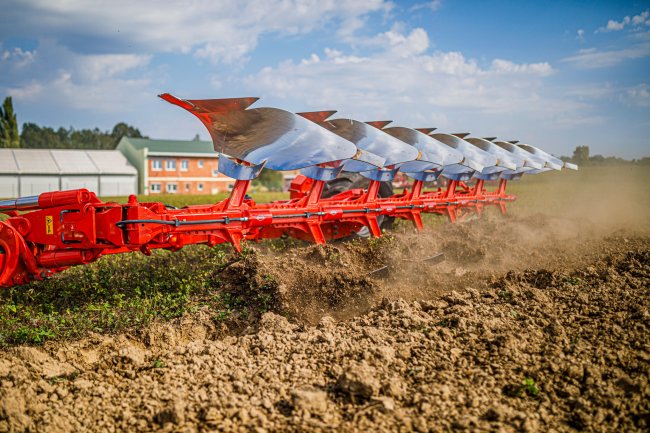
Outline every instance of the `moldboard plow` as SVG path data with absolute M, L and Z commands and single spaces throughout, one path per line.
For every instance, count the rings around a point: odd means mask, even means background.
M 220 203 L 173 208 L 158 202 L 141 203 L 132 195 L 126 204 L 103 202 L 93 193 L 85 189 L 49 192 L 40 195 L 0 201 L 0 211 L 9 217 L 0 223 L 0 286 L 9 287 L 48 277 L 71 266 L 90 263 L 104 255 L 138 251 L 148 255 L 155 249 L 177 250 L 189 244 L 215 245 L 230 242 L 238 252 L 242 247 L 241 242 L 288 236 L 321 244 L 354 235 L 380 237 L 384 224 L 395 218 L 410 220 L 419 231 L 423 228 L 422 213 L 442 214 L 453 222 L 470 214 L 480 215 L 487 206 L 495 206 L 505 213 L 505 205 L 516 198 L 506 193 L 506 183 L 523 175 L 575 167 L 533 146 L 491 138 L 473 138 L 463 134 L 438 133 L 432 128 L 413 129 L 402 127 L 389 127 L 387 121 L 361 122 L 350 119 L 332 119 L 334 111 L 294 113 L 274 108 L 248 108 L 258 99 L 250 98 L 202 100 L 183 100 L 164 93 L 161 98 L 194 114 L 207 127 L 219 157 L 218 171 L 235 180 L 230 196 Z M 246 195 L 250 183 L 263 170 L 301 170 L 291 185 L 290 200 L 258 204 Z M 398 171 L 412 179 L 412 186 L 399 193 L 393 193 L 391 183 Z M 426 192 L 423 187 L 441 176 L 448 180 L 447 187 Z M 498 181 L 498 186 L 492 192 L 486 189 L 486 181 Z

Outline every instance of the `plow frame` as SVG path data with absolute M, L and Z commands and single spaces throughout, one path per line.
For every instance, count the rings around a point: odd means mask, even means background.
M 460 181 L 450 180 L 446 189 L 424 192 L 424 181 L 415 180 L 410 188 L 389 197 L 378 198 L 379 181 L 371 180 L 368 189 L 352 189 L 327 198 L 320 198 L 325 182 L 300 175 L 292 182 L 290 200 L 259 204 L 247 196 L 251 180 L 236 180 L 229 197 L 215 204 L 187 206 L 181 209 L 172 209 L 159 202 L 139 202 L 133 194 L 125 204 L 103 202 L 93 193 L 85 189 L 44 193 L 38 196 L 19 199 L 13 209 L 2 211 L 10 217 L 0 223 L 0 287 L 8 287 L 46 278 L 71 266 L 90 263 L 105 255 L 137 251 L 149 255 L 154 249 L 178 250 L 190 244 L 216 245 L 230 242 L 236 251 L 242 251 L 242 241 L 256 241 L 287 236 L 320 244 L 333 240 L 349 237 L 365 226 L 374 238 L 383 235 L 377 217 L 384 215 L 411 221 L 417 230 L 423 230 L 422 214 L 431 213 L 445 216 L 453 223 L 469 213 L 481 216 L 486 206 L 496 206 L 504 214 L 506 203 L 516 198 L 506 193 L 506 180 L 500 179 L 497 190 L 487 191 L 483 180 L 477 180 L 473 188 Z

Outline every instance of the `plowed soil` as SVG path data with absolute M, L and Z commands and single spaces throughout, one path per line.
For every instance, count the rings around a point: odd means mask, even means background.
M 217 322 L 209 311 L 197 311 L 181 319 L 118 335 L 93 335 L 82 340 L 47 343 L 44 347 L 13 347 L 0 354 L 0 432 L 232 431 L 253 432 L 290 431 L 417 431 L 574 432 L 648 431 L 650 427 L 650 238 L 647 222 L 602 224 L 588 215 L 578 216 L 513 211 L 504 217 L 492 215 L 455 225 L 437 225 L 418 235 L 405 226 L 381 240 L 335 243 L 325 247 L 299 246 L 281 251 L 268 245 L 255 246 L 247 256 L 235 256 L 221 274 L 218 286 L 261 308 L 257 320 Z M 444 262 L 437 262 L 437 253 L 444 253 Z

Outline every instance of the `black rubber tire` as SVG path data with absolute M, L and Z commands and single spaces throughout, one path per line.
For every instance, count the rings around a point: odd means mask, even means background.
M 370 180 L 356 173 L 342 173 L 339 177 L 326 183 L 322 194 L 322 198 L 328 198 L 348 190 L 360 188 L 367 189 L 370 183 Z M 379 188 L 378 196 L 382 198 L 388 197 L 393 195 L 393 188 L 391 182 L 382 182 Z M 379 225 L 382 230 L 387 230 L 391 229 L 394 221 L 394 217 L 379 216 L 378 221 Z M 366 238 L 370 237 L 369 230 L 364 226 L 356 235 L 356 237 Z
M 353 181 L 347 177 L 338 177 L 335 179 L 325 183 L 321 197 L 324 198 L 328 198 L 353 188 L 352 187 Z

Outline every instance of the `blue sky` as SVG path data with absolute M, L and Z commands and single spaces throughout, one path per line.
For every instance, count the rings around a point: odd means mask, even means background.
M 284 0 L 202 0 L 137 2 L 130 0 L 94 1 L 4 0 L 0 20 L 0 96 L 12 95 L 20 122 L 35 122 L 42 125 L 110 128 L 121 120 L 140 128 L 143 133 L 156 138 L 191 138 L 198 132 L 205 140 L 209 135 L 195 118 L 155 96 L 165 91 L 187 99 L 257 96 L 262 99 L 254 106 L 273 106 L 293 111 L 336 109 L 339 116 L 366 120 L 389 119 L 408 127 L 437 127 L 446 132 L 463 132 L 525 141 L 559 155 L 570 155 L 576 145 L 590 145 L 592 153 L 636 158 L 650 155 L 650 1 L 484 1 Z

